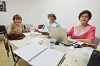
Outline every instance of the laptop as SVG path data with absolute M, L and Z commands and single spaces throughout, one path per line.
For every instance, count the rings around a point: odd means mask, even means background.
M 70 45 L 72 42 L 67 40 L 69 39 L 68 38 L 66 33 L 67 31 L 67 29 L 61 28 L 52 27 L 48 26 L 47 28 L 48 28 L 49 35 L 50 37 L 55 39 L 60 42 L 66 45 Z
M 90 58 L 88 63 L 87 66 L 100 66 L 100 51 L 94 50 L 93 51 Z

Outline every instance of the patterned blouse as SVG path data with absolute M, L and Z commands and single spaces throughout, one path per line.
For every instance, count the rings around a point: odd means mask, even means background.
M 70 29 L 67 33 L 68 36 L 71 36 L 72 39 L 89 39 L 93 41 L 95 40 L 95 31 L 96 27 L 93 26 L 88 24 L 88 26 L 86 26 L 80 33 L 78 30 L 79 26 L 75 26 Z
M 20 32 L 18 33 L 23 33 L 24 29 L 24 25 L 22 23 L 19 27 L 17 26 L 16 25 L 13 21 L 13 24 L 12 22 L 8 28 L 7 33 L 10 33 L 11 31 Z

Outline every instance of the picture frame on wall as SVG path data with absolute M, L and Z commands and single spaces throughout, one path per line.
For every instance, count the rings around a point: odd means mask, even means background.
M 6 12 L 6 2 L 4 0 L 0 0 L 0 12 Z

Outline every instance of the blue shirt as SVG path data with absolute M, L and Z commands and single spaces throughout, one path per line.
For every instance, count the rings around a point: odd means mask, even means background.
M 61 27 L 59 23 L 55 21 L 56 22 L 53 22 L 50 26 L 50 22 L 45 22 L 45 23 L 42 28 L 42 29 L 47 30 L 48 30 L 47 27 L 48 26 L 54 27 L 61 28 Z

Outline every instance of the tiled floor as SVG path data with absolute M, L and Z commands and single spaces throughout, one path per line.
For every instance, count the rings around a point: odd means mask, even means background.
M 0 40 L 0 66 L 14 66 L 13 58 L 12 57 L 11 52 L 9 53 L 10 55 L 8 58 L 6 52 L 3 41 Z M 16 66 L 29 66 L 24 60 L 20 59 Z

